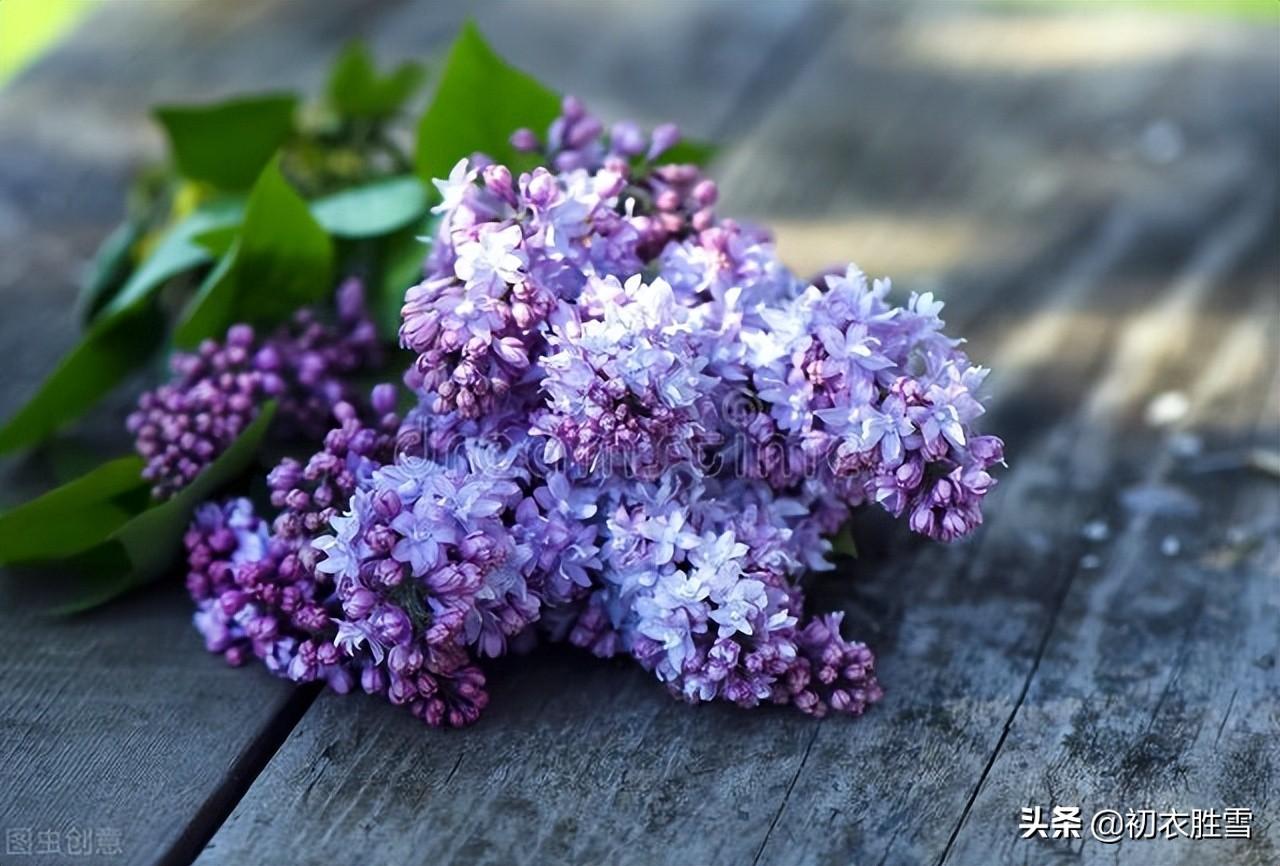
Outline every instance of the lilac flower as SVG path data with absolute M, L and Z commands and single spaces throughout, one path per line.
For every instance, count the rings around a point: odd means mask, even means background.
M 312 625 L 326 618 L 322 607 L 315 602 L 309 580 L 299 578 L 298 570 L 290 565 L 289 545 L 270 536 L 267 522 L 258 517 L 247 499 L 234 499 L 222 504 L 208 503 L 200 507 L 184 539 L 188 560 L 187 588 L 196 604 L 195 624 L 204 637 L 208 650 L 222 654 L 230 664 L 239 665 L 256 656 L 278 671 L 288 666 L 299 641 L 305 638 Z
M 262 405 L 272 399 L 278 400 L 278 433 L 315 437 L 324 433 L 334 402 L 355 399 L 347 378 L 377 361 L 380 356 L 375 330 L 364 309 L 362 287 L 354 279 L 340 286 L 336 300 L 338 322 L 333 326 L 322 323 L 311 310 L 300 310 L 288 324 L 261 340 L 248 325 L 233 325 L 222 344 L 208 339 L 193 353 L 175 353 L 171 358 L 172 380 L 142 395 L 126 426 L 136 437 L 136 450 L 148 461 L 143 476 L 154 484 L 153 496 L 163 499 L 175 494 L 224 451 L 251 422 Z
M 673 561 L 679 553 L 693 549 L 702 541 L 697 534 L 686 528 L 686 515 L 681 509 L 675 508 L 664 514 L 656 515 L 645 520 L 638 526 L 638 533 L 652 545 L 653 564 L 661 566 Z
M 392 386 L 384 384 L 374 387 L 367 403 L 353 404 L 342 401 L 333 407 L 333 418 L 337 425 L 324 436 L 322 449 L 303 463 L 287 457 L 266 476 L 272 505 L 280 510 L 273 523 L 273 531 L 281 537 L 295 542 L 314 535 L 345 507 L 360 482 L 368 479 L 373 471 L 393 457 L 400 425 L 399 415 L 395 412 L 396 394 Z
M 909 416 L 907 406 L 898 394 L 888 394 L 878 407 L 867 404 L 855 404 L 828 410 L 820 410 L 815 414 L 827 423 L 833 431 L 843 434 L 841 453 L 865 454 L 878 446 L 881 461 L 885 467 L 893 467 L 901 463 L 904 451 L 904 440 L 912 435 L 918 427 Z
M 315 541 L 314 548 L 326 557 L 316 565 L 316 570 L 326 574 L 349 578 L 355 577 L 359 569 L 359 558 L 351 543 L 352 538 L 343 538 L 341 533 L 335 536 L 323 536 Z
M 854 322 L 843 334 L 839 329 L 828 326 L 819 326 L 817 336 L 827 354 L 820 370 L 825 378 L 839 376 L 847 378 L 860 376 L 864 377 L 893 366 L 893 362 L 878 351 L 879 341 L 869 335 L 868 326 Z
M 473 723 L 489 700 L 475 659 L 520 650 L 541 636 L 638 663 L 681 700 L 787 704 L 809 715 L 859 714 L 882 696 L 869 649 L 840 635 L 843 614 L 809 615 L 800 582 L 807 573 L 831 569 L 832 538 L 858 506 L 874 503 L 935 540 L 958 540 L 978 527 L 1004 444 L 977 430 L 984 376 L 943 330 L 942 305 L 927 293 L 894 305 L 888 280 L 871 280 L 854 266 L 806 284 L 781 262 L 766 232 L 716 217 L 718 189 L 697 167 L 659 161 L 680 138 L 675 127 L 606 126 L 570 97 L 549 129 L 516 131 L 513 146 L 541 156 L 544 166 L 519 175 L 481 155 L 458 163 L 439 187 L 441 220 L 422 281 L 405 292 L 399 342 L 415 356 L 403 379 L 419 401 L 403 420 L 394 410 L 394 392 L 384 385 L 367 403 L 336 394 L 316 338 L 294 362 L 281 349 L 258 356 L 256 339 L 238 332 L 198 370 L 222 400 L 200 435 L 224 436 L 214 422 L 243 426 L 265 394 L 304 394 L 305 416 L 337 422 L 309 460 L 283 460 L 268 478 L 275 515 L 269 523 L 244 503 L 202 508 L 188 534 L 189 584 L 207 644 L 236 664 L 256 656 L 276 675 L 379 694 L 432 725 Z M 164 466 L 195 464 L 181 425 L 160 429 L 177 405 L 148 431 Z
M 548 476 L 545 485 L 536 489 L 534 493 L 534 498 L 545 513 L 571 519 L 584 519 L 593 517 L 598 509 L 595 497 L 589 488 L 573 487 L 564 473 L 556 472 Z
M 942 455 L 951 447 L 963 449 L 966 443 L 964 429 L 957 409 L 947 401 L 944 394 L 939 393 L 935 387 L 926 397 L 927 402 L 909 407 L 907 413 L 914 428 L 919 430 L 926 453 Z
M 874 659 L 865 645 L 846 641 L 839 635 L 843 612 L 816 618 L 798 632 L 796 641 L 800 657 L 787 678 L 791 702 L 806 713 L 820 717 L 830 710 L 859 716 L 868 705 L 880 699 L 883 693 L 874 674 Z
M 523 240 L 520 226 L 510 225 L 500 229 L 496 228 L 482 233 L 474 240 L 468 240 L 458 245 L 454 268 L 456 276 L 464 282 L 468 291 L 493 296 L 506 290 L 507 286 L 520 281 L 528 264 L 528 256 L 519 248 Z
M 449 214 L 457 211 L 464 201 L 467 192 L 473 184 L 477 176 L 478 172 L 471 167 L 468 159 L 463 158 L 456 163 L 447 179 L 434 179 L 433 183 L 440 194 L 442 200 L 431 208 L 433 214 Z
M 414 576 L 420 576 L 433 569 L 441 562 L 443 544 L 456 544 L 458 540 L 458 529 L 451 525 L 452 517 L 442 508 L 427 498 L 422 498 L 415 503 L 412 510 L 401 511 L 389 524 L 400 536 L 390 554 L 396 561 L 410 563 Z
M 550 350 L 539 363 L 547 407 L 536 415 L 533 433 L 549 437 L 543 458 L 551 462 L 567 457 L 586 471 L 607 472 L 615 469 L 653 477 L 674 461 L 693 461 L 698 449 L 716 440 L 710 417 L 713 379 L 701 373 L 706 363 L 688 335 L 670 286 L 659 280 L 647 285 L 635 276 L 623 286 L 607 279 L 592 286 L 595 293 L 608 293 L 613 302 L 603 306 L 603 318 L 568 316 L 554 325 L 546 337 Z
M 376 665 L 381 663 L 387 650 L 379 634 L 373 631 L 365 621 L 350 622 L 345 620 L 334 620 L 338 630 L 333 642 L 348 658 L 360 655 L 363 646 L 367 645 Z
M 758 580 L 746 579 L 733 580 L 724 591 L 716 594 L 713 598 L 717 605 L 716 609 L 710 612 L 709 617 L 719 624 L 719 638 L 728 638 L 739 632 L 750 637 L 753 633 L 752 620 L 759 619 L 769 605 L 764 583 Z

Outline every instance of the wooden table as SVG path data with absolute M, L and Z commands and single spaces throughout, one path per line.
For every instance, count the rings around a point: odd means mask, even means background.
M 118 2 L 101 5 L 56 49 L 0 92 L 0 340 L 5 364 L 0 413 L 13 411 L 75 337 L 69 310 L 78 269 L 118 215 L 130 172 L 161 149 L 144 113 L 151 102 L 211 97 L 265 84 L 317 87 L 336 48 L 361 33 L 387 58 L 436 55 L 469 10 L 507 57 L 611 117 L 670 118 L 728 145 L 718 166 L 727 212 L 776 223 L 783 252 L 802 271 L 845 259 L 947 299 L 949 325 L 994 372 L 987 428 L 1007 438 L 1009 463 L 979 536 L 954 548 L 920 543 L 873 514 L 858 522 L 862 559 L 815 589 L 815 606 L 846 609 L 848 627 L 876 649 L 887 698 L 859 721 L 676 703 L 635 666 L 553 649 L 492 666 L 493 703 L 479 726 L 460 732 L 431 731 L 384 702 L 295 688 L 256 669 L 233 671 L 203 651 L 177 580 L 71 621 L 45 621 L 9 604 L 0 614 L 0 818 L 6 863 L 715 864 L 1280 864 L 1280 489 L 1249 454 L 1278 447 L 1280 28 L 1276 19 L 1250 23 L 1164 11 L 1106 13 L 1094 4 L 999 7 L 956 4 L 543 2 L 505 4 Z M 1089 816 L 1106 809 L 1252 809 L 1251 838 L 1096 841 Z M 1020 839 L 1021 808 L 1081 806 L 1083 838 Z M 5 503 L 50 483 L 38 460 L 6 463 Z M 125 394 L 81 433 L 97 447 L 117 446 Z

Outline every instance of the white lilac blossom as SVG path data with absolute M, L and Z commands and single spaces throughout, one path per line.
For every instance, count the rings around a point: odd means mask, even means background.
M 877 504 L 930 538 L 952 541 L 977 527 L 1003 443 L 974 429 L 984 375 L 942 330 L 941 304 L 926 293 L 895 307 L 887 280 L 868 280 L 855 266 L 809 283 L 782 264 L 766 232 L 715 216 L 716 185 L 693 166 L 658 162 L 679 139 L 673 126 L 646 135 L 629 123 L 605 127 L 572 98 L 545 135 L 519 129 L 511 139 L 518 149 L 541 155 L 544 166 L 519 175 L 481 156 L 461 161 L 438 186 L 440 222 L 422 282 L 406 291 L 400 340 L 416 356 L 404 378 L 418 401 L 402 420 L 385 386 L 365 405 L 338 404 L 323 449 L 306 461 L 285 460 L 270 475 L 272 522 L 241 501 L 203 508 L 187 537 L 198 624 L 211 648 L 235 663 L 257 656 L 281 676 L 379 693 L 433 725 L 472 723 L 488 700 L 476 660 L 525 647 L 535 636 L 572 643 L 600 656 L 630 656 L 682 700 L 788 704 L 811 715 L 860 713 L 882 696 L 869 648 L 840 636 L 843 613 L 813 615 L 805 609 L 801 578 L 833 567 L 830 540 L 859 505 Z
M 546 333 L 547 350 L 538 363 L 545 405 L 534 413 L 533 433 L 547 437 L 543 458 L 551 464 L 567 457 L 590 473 L 610 471 L 601 461 L 624 460 L 620 469 L 651 477 L 673 461 L 695 462 L 703 449 L 718 443 L 713 400 L 715 381 L 701 373 L 706 364 L 682 314 L 688 311 L 675 303 L 672 288 L 660 279 L 646 285 L 637 274 L 621 288 L 612 276 L 598 281 L 612 287 L 600 318 L 583 318 L 579 307 L 566 308 Z

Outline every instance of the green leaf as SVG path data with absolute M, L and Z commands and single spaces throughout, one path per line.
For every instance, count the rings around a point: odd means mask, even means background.
M 77 479 L 0 515 L 0 564 L 52 558 L 64 558 L 87 549 L 100 542 L 129 520 L 147 500 L 149 484 L 141 478 L 143 463 L 141 457 L 131 456 L 107 462 Z
M 90 321 L 124 284 L 132 267 L 131 254 L 133 248 L 143 233 L 141 223 L 129 220 L 116 227 L 103 241 L 86 271 L 78 302 L 84 321 Z
M 221 323 L 234 321 L 234 308 L 236 301 L 236 275 L 235 268 L 239 254 L 240 246 L 238 237 L 232 240 L 230 247 L 205 276 L 188 305 L 187 311 L 175 330 L 173 337 L 175 345 L 181 348 L 193 348 L 206 337 L 214 337 L 227 327 Z
M 213 228 L 203 232 L 193 239 L 195 243 L 202 247 L 213 256 L 220 257 L 226 254 L 235 244 L 239 236 L 241 227 L 239 222 Z
M 55 436 L 46 441 L 40 449 L 40 456 L 54 480 L 60 485 L 67 484 L 99 468 L 102 464 L 101 449 L 93 447 L 89 444 L 92 440 L 87 437 L 61 437 Z
M 346 238 L 374 237 L 388 234 L 407 225 L 420 217 L 426 211 L 428 202 L 427 191 L 422 182 L 414 176 L 400 176 L 378 180 L 312 201 L 311 213 L 323 228 L 333 235 Z
M 330 293 L 334 256 L 333 242 L 310 213 L 307 204 L 284 179 L 277 163 L 269 165 L 253 189 L 242 228 L 238 271 L 242 283 L 236 313 L 250 321 L 276 321 L 286 318 L 299 306 L 323 299 Z
M 712 144 L 695 140 L 682 139 L 671 148 L 660 156 L 658 161 L 662 163 L 690 163 L 701 166 L 707 166 L 715 157 L 718 149 Z
M 509 137 L 516 128 L 528 127 L 538 131 L 545 129 L 560 112 L 560 98 L 556 93 L 505 62 L 490 48 L 473 22 L 467 21 L 451 49 L 433 99 L 419 124 L 416 157 L 417 174 L 425 181 L 445 177 L 458 160 L 479 151 L 516 170 L 527 167 L 532 157 L 518 152 L 510 145 Z
M 72 559 L 70 564 L 76 575 L 71 599 L 52 611 L 56 613 L 74 613 L 100 604 L 128 590 L 154 580 L 171 567 L 181 550 L 183 534 L 196 507 L 249 467 L 275 415 L 275 403 L 268 403 L 231 446 L 189 484 L 170 499 L 146 509 L 118 528 L 103 542 Z
M 188 179 L 206 182 L 225 190 L 242 190 L 252 185 L 262 170 L 291 133 L 297 97 L 287 94 L 272 94 L 197 106 L 169 106 L 156 108 L 153 113 L 166 130 L 175 162 L 180 173 Z
M 175 333 L 176 344 L 187 348 L 205 338 L 221 335 L 233 322 L 246 321 L 258 324 L 273 324 L 286 318 L 298 307 L 323 299 L 331 289 L 334 252 L 332 240 L 311 214 L 307 204 L 283 177 L 277 161 L 266 166 L 250 195 L 239 235 L 196 293 Z
M 106 317 L 130 310 L 152 295 L 168 280 L 190 269 L 207 264 L 213 260 L 213 255 L 200 241 L 201 237 L 238 225 L 244 217 L 245 203 L 240 198 L 225 198 L 204 204 L 174 226 L 165 234 L 151 254 L 130 276 L 128 280 L 99 316 Z
M 195 241 L 202 234 L 240 222 L 245 205 L 237 200 L 224 200 L 202 206 L 167 232 L 154 251 L 131 275 L 94 319 L 80 343 L 62 359 L 33 397 L 0 428 L 0 453 L 36 444 L 53 432 L 80 416 L 133 370 L 145 363 L 162 343 L 166 326 L 160 313 L 145 303 L 172 277 L 213 260 L 210 252 Z
M 78 417 L 130 372 L 145 362 L 159 346 L 164 334 L 164 322 L 157 310 L 144 306 L 140 309 L 97 320 L 76 348 L 61 361 L 35 394 L 0 430 L 0 453 L 36 444 L 61 427 Z
M 365 44 L 359 40 L 349 43 L 337 60 L 331 72 L 327 88 L 327 98 L 330 105 L 339 114 L 353 118 L 380 119 L 393 115 L 404 105 L 422 83 L 425 71 L 419 64 L 407 61 L 385 76 L 378 74 Z

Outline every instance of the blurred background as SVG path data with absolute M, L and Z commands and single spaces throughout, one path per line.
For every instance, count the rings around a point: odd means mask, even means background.
M 1016 807 L 1066 794 L 1090 806 L 1253 807 L 1259 835 L 1234 847 L 1147 847 L 1154 863 L 1279 863 L 1280 610 L 1280 3 L 1275 0 L 833 2 L 829 0 L 547 0 L 440 3 L 360 0 L 0 0 L 0 359 L 0 417 L 14 412 L 77 337 L 73 307 L 81 268 L 122 213 L 131 176 L 164 153 L 148 107 L 286 87 L 316 93 L 341 46 L 363 36 L 382 65 L 412 57 L 432 66 L 469 14 L 503 56 L 610 120 L 677 121 L 689 134 L 719 143 L 720 212 L 772 225 L 784 257 L 801 273 L 852 260 L 874 275 L 892 275 L 898 296 L 932 290 L 947 302 L 949 332 L 966 336 L 971 357 L 994 370 L 988 429 L 1007 439 L 1009 460 L 979 538 L 956 549 L 919 545 L 874 515 L 859 525 L 856 577 L 815 591 L 815 608 L 844 608 L 850 632 L 873 646 L 889 697 L 852 730 L 771 716 L 667 706 L 653 684 L 581 658 L 522 661 L 519 677 L 499 667 L 491 716 L 469 736 L 479 767 L 453 781 L 453 803 L 423 822 L 413 795 L 382 804 L 382 820 L 408 840 L 434 832 L 483 841 L 501 830 L 473 816 L 497 815 L 530 833 L 529 856 L 636 854 L 666 839 L 698 839 L 715 822 L 724 862 L 1023 862 L 1033 849 L 1016 845 Z M 125 658 L 145 685 L 158 662 L 135 646 L 140 628 L 177 647 L 196 684 L 166 695 L 145 736 L 158 777 L 183 766 L 176 753 L 218 752 L 229 738 L 300 727 L 258 783 L 237 788 L 208 862 L 257 862 L 278 852 L 257 816 L 270 813 L 288 827 L 326 826 L 306 839 L 341 860 L 341 839 L 358 833 L 345 787 L 361 773 L 320 775 L 315 804 L 273 798 L 270 779 L 331 762 L 326 730 L 348 730 L 323 696 L 281 723 L 282 683 L 216 675 L 186 624 L 187 604 L 176 585 L 60 628 L 93 640 L 55 657 L 43 649 L 46 627 L 4 610 L 6 657 L 22 657 L 38 704 L 50 677 L 75 694 L 109 658 Z M 563 827 L 541 795 L 549 778 L 595 805 L 598 752 L 578 748 L 621 717 L 645 720 L 631 735 L 667 771 L 663 799 L 613 799 L 589 826 Z M 412 720 L 366 712 L 370 746 L 359 758 L 428 793 L 439 780 L 385 758 L 419 749 L 450 765 L 455 746 L 424 738 Z M 79 428 L 83 444 L 122 451 L 127 391 Z M 167 851 L 204 795 L 201 781 L 171 813 L 147 824 Z M 7 475 L 0 506 L 49 484 L 27 460 Z M 189 714 L 221 718 L 224 729 L 187 747 Z M 485 778 L 527 795 L 522 812 L 506 809 Z M 1120 862 L 1108 847 L 1060 850 L 1083 862 Z M 110 744 L 91 751 L 90 764 L 113 761 Z M 735 790 L 760 798 L 749 818 Z M 726 759 L 726 736 L 751 760 Z M 31 795 L 58 803 L 57 784 Z M 127 796 L 118 808 L 151 811 Z
M 65 313 L 81 265 L 121 211 L 131 173 L 163 156 L 162 139 L 147 113 L 153 103 L 209 100 L 249 90 L 295 87 L 316 93 L 335 54 L 351 37 L 366 37 L 381 62 L 437 57 L 465 16 L 474 16 L 502 54 L 558 89 L 580 95 L 606 118 L 675 119 L 691 134 L 721 143 L 722 212 L 772 223 L 785 256 L 802 272 L 854 258 L 867 272 L 890 274 L 904 289 L 974 293 L 1022 267 L 1028 279 L 1000 309 L 1026 302 L 1026 282 L 1057 281 L 1093 222 L 1111 220 L 1135 238 L 1144 219 L 1209 220 L 1231 188 L 1264 186 L 1277 156 L 1280 3 L 1270 0 L 1150 0 L 1146 2 L 888 2 L 672 0 L 635 7 L 610 0 L 451 3 L 357 2 L 2 0 L 0 9 L 0 143 L 6 156 L 0 175 L 0 238 L 6 244 L 0 286 L 20 301 L 28 327 L 9 334 L 14 379 L 34 385 L 48 369 L 51 349 L 70 343 L 74 323 Z M 0 409 L 11 410 L 24 387 L 9 390 Z

